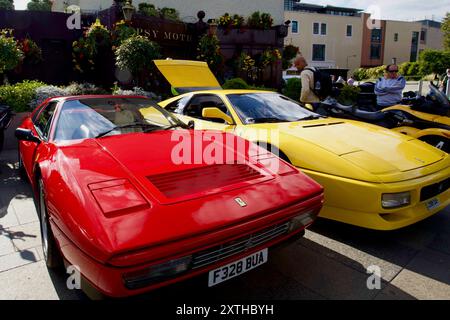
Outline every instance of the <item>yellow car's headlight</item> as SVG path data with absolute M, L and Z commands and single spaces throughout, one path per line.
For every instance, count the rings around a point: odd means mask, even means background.
M 391 209 L 406 206 L 410 204 L 411 202 L 411 193 L 409 192 L 400 192 L 402 193 L 397 193 L 383 194 L 382 197 L 382 207 L 386 209 Z

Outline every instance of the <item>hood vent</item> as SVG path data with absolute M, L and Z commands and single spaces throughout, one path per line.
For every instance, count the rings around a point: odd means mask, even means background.
M 236 184 L 264 177 L 263 175 L 251 167 L 245 164 L 216 164 L 185 170 L 148 176 L 148 180 L 163 194 L 168 198 L 176 198 L 188 195 Z

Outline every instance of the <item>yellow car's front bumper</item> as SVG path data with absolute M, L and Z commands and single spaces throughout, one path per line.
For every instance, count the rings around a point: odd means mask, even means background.
M 415 223 L 437 213 L 450 205 L 450 189 L 449 189 L 427 199 L 421 199 L 421 192 L 422 188 L 444 181 L 450 177 L 450 167 L 433 174 L 410 180 L 392 183 L 375 183 L 359 181 L 325 174 L 306 170 L 301 170 L 325 187 L 325 204 L 319 216 L 362 227 L 379 230 L 395 230 Z M 406 192 L 411 192 L 411 205 L 393 209 L 384 209 L 381 204 L 382 194 Z

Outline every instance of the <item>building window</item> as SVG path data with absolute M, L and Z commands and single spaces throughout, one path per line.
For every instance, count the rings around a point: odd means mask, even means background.
M 323 44 L 313 44 L 313 51 L 312 60 L 315 61 L 325 61 L 325 45 Z
M 399 34 L 398 33 L 394 33 L 394 41 L 397 42 L 398 42 Z
M 298 33 L 298 21 L 292 21 L 292 33 Z
M 377 44 L 372 44 L 370 48 L 370 59 L 378 60 L 381 59 L 381 45 Z
M 313 26 L 313 34 L 317 35 L 319 34 L 319 30 L 320 26 L 319 23 L 314 23 Z
M 322 23 L 321 26 L 321 35 L 326 35 L 327 33 L 327 25 L 324 23 Z
M 382 34 L 381 29 L 372 29 L 371 34 L 371 41 L 374 42 L 381 42 L 382 36 Z
M 352 25 L 347 25 L 346 29 L 346 33 L 347 37 L 352 37 Z
M 419 33 L 420 32 L 413 31 L 412 33 L 411 48 L 410 57 L 410 61 L 413 62 L 417 60 L 418 51 Z
M 284 0 L 284 10 L 287 11 L 293 11 L 294 9 L 294 0 Z
M 425 44 L 426 43 L 427 31 L 426 29 L 422 29 L 420 35 L 420 40 L 422 44 Z

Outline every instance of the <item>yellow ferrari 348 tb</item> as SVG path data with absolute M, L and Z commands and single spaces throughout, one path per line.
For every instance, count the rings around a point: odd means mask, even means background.
M 159 60 L 154 63 L 180 95 L 160 103 L 167 110 L 174 113 L 185 122 L 194 121 L 196 129 L 216 129 L 235 133 L 279 153 L 280 157 L 291 163 L 325 187 L 325 205 L 319 216 L 367 228 L 382 230 L 392 230 L 407 226 L 437 213 L 450 204 L 450 155 L 419 140 L 374 125 L 348 120 L 323 117 L 312 112 L 298 103 L 275 92 L 240 90 L 222 90 L 218 82 L 205 63 L 192 61 Z M 254 134 L 259 130 L 264 130 L 267 134 Z

